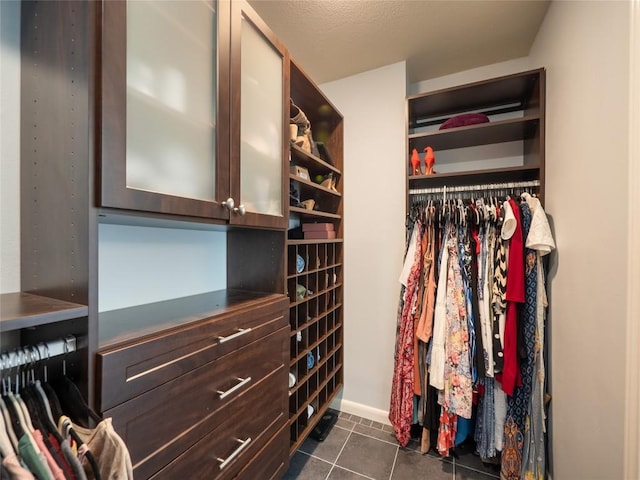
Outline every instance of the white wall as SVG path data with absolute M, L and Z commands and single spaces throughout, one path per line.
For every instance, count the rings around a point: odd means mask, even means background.
M 630 4 L 626 2 L 583 2 L 552 2 L 530 54 L 530 60 L 547 66 L 546 204 L 553 218 L 558 251 L 555 268 L 551 273 L 550 315 L 553 477 L 590 479 L 623 478 L 626 301 L 628 210 L 628 130 L 629 22 Z
M 226 234 L 222 232 L 101 224 L 99 230 L 99 311 L 106 311 L 218 290 L 226 288 Z
M 628 104 L 629 4 L 625 2 L 553 2 L 529 57 L 475 69 L 411 85 L 407 91 L 411 94 L 433 90 L 544 66 L 547 70 L 546 209 L 551 216 L 559 252 L 553 256 L 549 281 L 550 305 L 549 332 L 550 337 L 551 443 L 554 478 L 622 478 L 623 448 L 625 347 L 628 205 Z M 396 230 L 402 231 L 403 206 L 396 197 L 404 198 L 404 181 L 395 176 L 404 171 L 405 142 L 390 142 L 381 157 L 370 144 L 392 138 L 390 130 L 399 136 L 404 119 L 389 89 L 372 96 L 386 70 L 379 69 L 325 85 L 323 89 L 345 116 L 345 228 L 346 247 L 345 318 L 346 370 L 343 400 L 362 409 L 387 410 L 392 362 L 398 289 L 396 280 L 403 244 Z M 375 200 L 369 193 L 376 180 L 370 173 L 382 161 L 385 188 L 378 190 Z M 381 244 L 388 245 L 389 255 L 379 255 Z
M 322 89 L 344 116 L 344 167 L 345 307 L 344 311 L 345 327 L 345 386 L 342 397 L 342 409 L 358 413 L 360 405 L 368 407 L 370 418 L 385 420 L 389 408 L 399 287 L 398 277 L 404 252 L 405 166 L 403 159 L 405 148 L 405 112 L 406 64 L 402 62 L 322 85 Z
M 20 226 L 19 213 L 20 195 L 18 187 L 19 183 L 19 148 L 20 94 L 20 1 L 0 1 L 0 294 L 20 291 Z

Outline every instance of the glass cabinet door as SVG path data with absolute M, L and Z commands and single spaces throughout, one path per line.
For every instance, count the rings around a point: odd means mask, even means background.
M 101 206 L 228 219 L 229 210 L 221 204 L 229 196 L 228 130 L 229 94 L 228 73 L 228 36 L 229 6 L 227 2 L 208 0 L 134 0 L 125 2 L 103 2 L 102 85 L 103 99 L 101 169 Z
M 278 227 L 286 226 L 284 189 L 285 145 L 288 149 L 284 128 L 288 122 L 284 107 L 288 89 L 288 76 L 286 72 L 288 61 L 286 49 L 245 2 L 233 2 L 234 6 L 232 21 L 232 89 L 239 90 L 239 95 L 233 95 L 232 122 L 232 194 L 237 204 L 231 215 L 231 222 L 238 224 Z

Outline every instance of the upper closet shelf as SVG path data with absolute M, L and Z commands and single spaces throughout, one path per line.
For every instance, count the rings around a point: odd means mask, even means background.
M 321 185 L 316 183 L 314 183 L 299 176 L 293 174 L 289 174 L 289 179 L 300 183 L 303 190 L 306 194 L 313 194 L 314 192 L 327 194 L 332 195 L 337 197 L 341 197 L 342 195 L 340 192 L 332 190 Z
M 432 175 L 424 175 L 408 176 L 409 189 L 440 187 L 453 184 L 462 186 L 489 183 L 517 182 L 537 180 L 540 174 L 540 168 L 537 166 L 518 166 L 471 171 L 466 171 L 446 173 L 439 173 Z
M 543 68 L 487 81 L 481 81 L 457 87 L 448 88 L 424 94 L 415 95 L 408 98 L 408 112 L 409 128 L 415 128 L 419 126 L 440 124 L 447 117 L 470 111 L 482 112 L 488 115 L 507 112 L 531 110 L 536 111 L 540 108 L 539 97 L 535 93 Z
M 88 307 L 83 305 L 33 294 L 21 292 L 0 294 L 0 332 L 32 327 L 62 321 L 84 317 L 88 316 Z
M 319 170 L 329 170 L 341 176 L 340 170 L 318 157 L 309 153 L 308 153 L 298 146 L 292 143 L 291 146 L 291 161 L 296 164 L 310 169 L 314 171 Z
M 303 218 L 307 217 L 316 220 L 321 218 L 332 219 L 340 219 L 341 215 L 320 211 L 304 209 L 304 208 L 290 206 L 289 208 L 290 212 L 298 214 Z
M 523 117 L 461 127 L 409 135 L 409 149 L 417 148 L 420 153 L 427 146 L 431 146 L 434 151 L 438 151 L 482 145 L 486 145 L 527 139 L 535 136 L 539 120 L 538 115 L 530 115 Z

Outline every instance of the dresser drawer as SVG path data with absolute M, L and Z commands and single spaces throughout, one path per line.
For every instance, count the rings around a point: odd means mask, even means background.
M 285 296 L 251 308 L 197 322 L 185 327 L 128 344 L 111 348 L 97 354 L 97 387 L 98 409 L 103 412 L 119 404 L 225 355 L 270 333 L 288 325 L 288 302 Z
M 289 454 L 290 434 L 287 422 L 276 434 L 269 442 L 241 471 L 236 478 L 239 480 L 264 480 L 279 479 L 286 470 L 289 463 Z
M 284 367 L 278 373 L 267 378 L 263 384 L 254 387 L 220 410 L 220 422 L 213 426 L 200 441 L 173 461 L 151 478 L 156 480 L 196 479 L 220 480 L 233 478 L 243 466 L 251 460 L 287 422 L 288 418 L 286 411 L 286 390 L 280 382 L 287 375 Z
M 269 388 L 282 396 L 274 398 L 280 401 L 279 409 L 284 409 L 281 397 L 286 401 L 286 364 L 288 356 L 289 328 L 281 329 L 139 396 L 104 412 L 105 416 L 113 418 L 113 424 L 129 448 L 136 478 L 147 478 L 190 447 L 229 415 L 229 409 L 235 409 L 233 403 L 253 390 L 262 392 Z

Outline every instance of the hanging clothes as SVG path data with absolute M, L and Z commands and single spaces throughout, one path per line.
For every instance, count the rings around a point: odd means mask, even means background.
M 521 478 L 540 480 L 545 479 L 545 429 L 544 396 L 545 374 L 543 349 L 545 332 L 544 328 L 546 315 L 547 303 L 544 268 L 542 259 L 556 248 L 546 215 L 538 199 L 528 194 L 522 194 L 532 213 L 531 227 L 525 243 L 526 247 L 536 251 L 536 268 L 537 272 L 536 299 L 536 317 L 537 333 L 535 337 L 535 363 L 533 373 L 533 384 L 529 410 L 525 425 L 524 446 L 522 460 Z
M 423 426 L 421 450 L 424 454 L 432 445 L 445 457 L 468 438 L 475 442 L 476 452 L 484 462 L 500 465 L 503 480 L 544 479 L 544 326 L 546 302 L 542 257 L 555 248 L 544 212 L 536 197 L 523 195 L 520 203 L 513 196 L 499 202 L 494 197 L 466 202 L 459 200 L 413 207 L 415 215 L 408 239 L 401 278 L 401 296 L 398 312 L 394 379 L 389 417 L 399 442 L 404 446 L 409 442 L 412 423 Z
M 57 395 L 51 384 L 35 379 L 35 369 L 17 367 L 14 386 L 11 377 L 5 374 L 2 378 L 2 396 L 0 400 L 0 455 L 3 479 L 74 480 L 100 479 L 119 480 L 129 480 L 133 478 L 132 465 L 127 447 L 114 430 L 110 419 L 103 420 L 88 407 L 76 385 L 64 373 L 60 380 L 61 396 L 66 410 L 75 416 L 87 417 L 99 421 L 96 427 L 91 429 L 75 424 L 64 414 Z M 29 350 L 22 349 L 15 353 L 9 353 L 23 362 L 28 361 Z M 58 419 L 61 423 L 59 432 Z
M 410 431 L 414 416 L 414 332 L 414 314 L 413 310 L 417 297 L 418 285 L 420 270 L 420 250 L 419 245 L 421 230 L 421 223 L 416 220 L 411 236 L 400 281 L 402 285 L 402 289 L 397 327 L 397 341 L 395 354 L 392 393 L 389 414 L 389 419 L 393 427 L 396 438 L 402 446 L 406 446 L 410 439 Z

